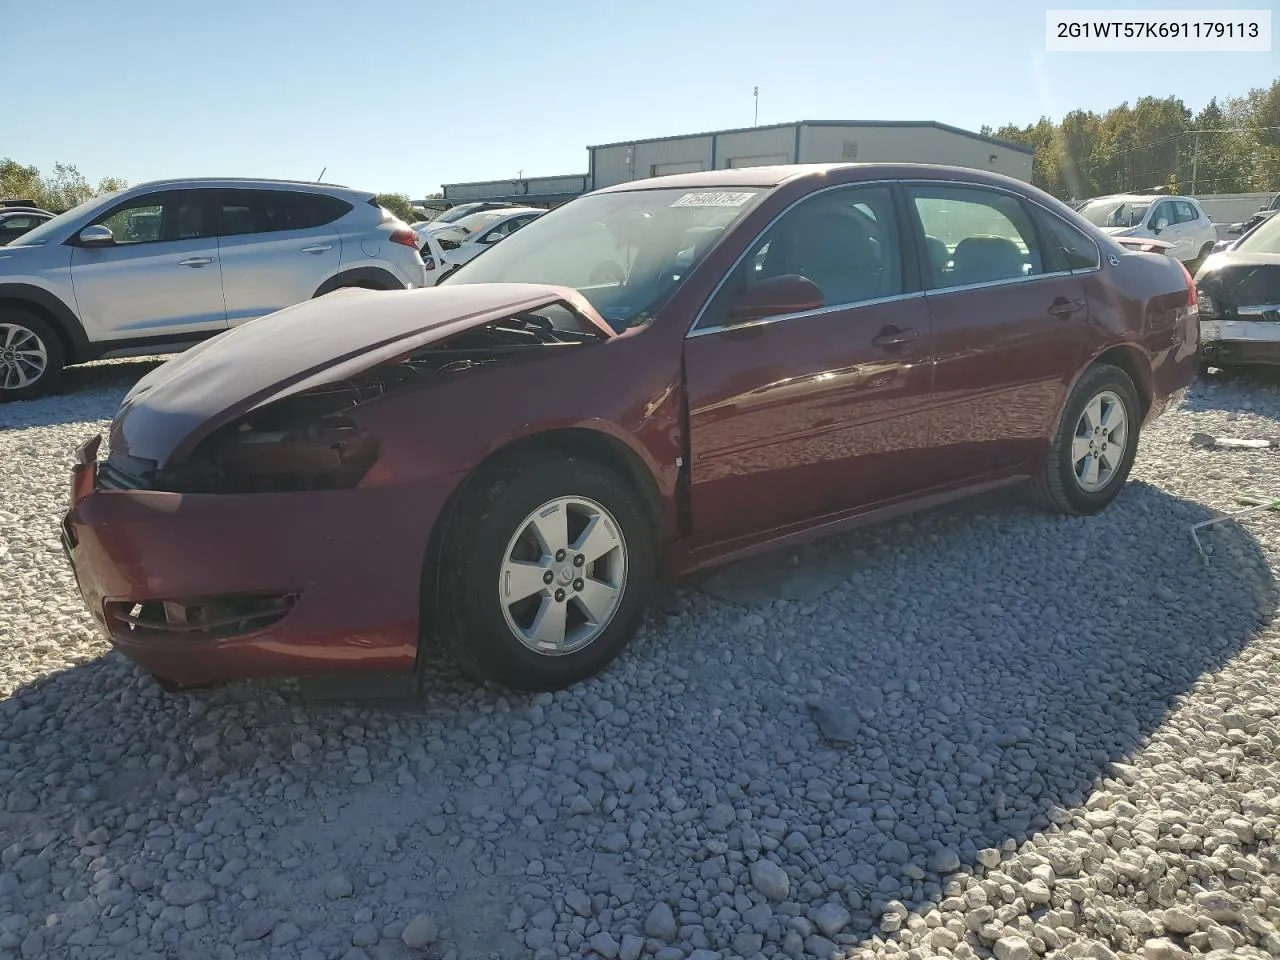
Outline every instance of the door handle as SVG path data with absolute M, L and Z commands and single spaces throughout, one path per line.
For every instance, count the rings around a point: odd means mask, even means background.
M 1082 300 L 1069 299 L 1064 297 L 1058 297 L 1053 302 L 1048 309 L 1049 313 L 1060 318 L 1065 318 L 1075 313 L 1084 308 L 1085 304 Z
M 878 347 L 894 347 L 902 345 L 917 339 L 920 333 L 914 328 L 900 329 L 894 326 L 887 326 L 872 340 L 872 344 Z
M 190 257 L 179 262 L 180 265 L 191 267 L 200 267 L 214 262 L 214 258 L 210 257 Z
M 318 254 L 326 252 L 332 249 L 332 245 L 313 245 L 301 249 L 301 252 L 312 254 Z

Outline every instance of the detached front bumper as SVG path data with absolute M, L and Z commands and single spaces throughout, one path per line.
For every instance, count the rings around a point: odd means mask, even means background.
M 1280 364 L 1280 318 L 1274 319 L 1200 320 L 1200 356 L 1204 362 L 1230 365 L 1269 364 Z
M 418 649 L 422 575 L 429 534 L 457 478 L 339 490 L 233 495 L 180 494 L 156 491 L 104 489 L 97 475 L 96 442 L 82 446 L 73 474 L 72 505 L 62 524 L 62 543 L 88 611 L 113 645 L 148 672 L 181 685 L 261 677 L 332 673 L 351 670 L 389 672 L 413 670 Z

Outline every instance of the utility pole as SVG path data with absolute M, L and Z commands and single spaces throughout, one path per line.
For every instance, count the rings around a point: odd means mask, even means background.
M 1196 131 L 1193 137 L 1193 150 L 1191 179 L 1189 196 L 1195 196 L 1198 164 L 1199 140 L 1199 131 Z
M 758 96 L 759 90 L 758 86 L 753 86 L 753 95 L 755 103 L 753 122 L 753 126 L 758 125 Z

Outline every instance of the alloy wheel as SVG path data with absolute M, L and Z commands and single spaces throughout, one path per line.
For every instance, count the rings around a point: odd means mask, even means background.
M 1123 402 L 1117 394 L 1111 391 L 1102 391 L 1091 399 L 1080 415 L 1074 434 L 1071 453 L 1073 473 L 1080 489 L 1088 493 L 1095 493 L 1105 488 L 1120 469 L 1128 448 L 1130 436 L 1127 413 Z
M 33 384 L 43 376 L 48 366 L 48 354 L 45 345 L 36 333 L 24 326 L 9 322 L 0 322 L 0 389 L 19 390 Z
M 525 647 L 543 656 L 561 656 L 582 650 L 602 634 L 618 610 L 626 587 L 628 554 L 621 527 L 607 509 L 595 501 L 579 497 L 562 497 L 548 502 L 530 513 L 521 523 L 507 545 L 499 576 L 499 600 L 508 628 Z

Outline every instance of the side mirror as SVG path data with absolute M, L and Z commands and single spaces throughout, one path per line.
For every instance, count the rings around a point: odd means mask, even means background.
M 1156 220 L 1153 227 L 1153 231 L 1158 234 L 1168 227 L 1169 223 L 1167 219 L 1162 217 L 1162 218 Z
M 820 290 L 812 281 L 800 275 L 786 274 L 767 278 L 751 285 L 729 309 L 730 321 L 742 322 L 819 309 L 825 304 Z
M 115 241 L 113 234 L 109 227 L 101 224 L 87 226 L 82 229 L 77 236 L 78 243 L 82 246 L 89 247 L 98 247 L 114 245 Z

